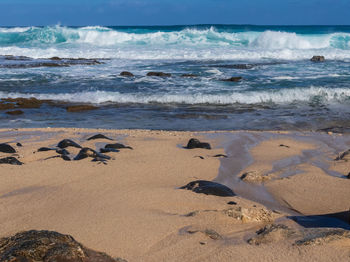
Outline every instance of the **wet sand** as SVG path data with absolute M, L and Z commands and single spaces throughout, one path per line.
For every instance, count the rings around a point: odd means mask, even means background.
M 339 153 L 350 148 L 350 136 L 336 134 L 284 132 L 180 132 L 137 130 L 49 129 L 22 129 L 18 130 L 0 130 L 0 143 L 9 143 L 19 152 L 13 155 L 25 164 L 21 166 L 0 164 L 0 203 L 2 208 L 0 214 L 0 236 L 8 236 L 24 230 L 35 229 L 52 230 L 71 235 L 87 247 L 132 261 L 258 261 L 350 261 L 350 239 L 344 232 L 349 231 L 350 180 L 345 177 L 350 170 L 348 159 L 334 161 Z M 104 134 L 117 142 L 131 146 L 134 150 L 122 149 L 117 153 L 107 153 L 113 158 L 105 162 L 91 162 L 91 158 L 75 161 L 65 161 L 60 158 L 49 158 L 58 154 L 54 151 L 36 152 L 39 147 L 54 147 L 61 139 L 68 138 L 83 146 L 97 149 L 112 141 L 102 139 L 87 141 L 86 138 L 99 133 Z M 196 193 L 178 188 L 194 180 L 204 180 L 215 181 L 231 188 L 238 196 L 221 197 Z M 211 144 L 213 150 L 183 148 L 192 136 Z M 285 234 L 286 230 L 280 227 L 256 240 L 256 231 L 270 224 L 286 226 L 295 233 Z M 80 149 L 68 147 L 71 154 L 76 155 Z M 311 240 L 311 244 L 301 244 L 306 238 Z M 0 158 L 12 155 L 0 153 Z M 19 141 L 24 147 L 17 147 Z M 334 233 L 334 229 L 344 230 Z M 213 157 L 218 154 L 227 156 Z M 243 174 L 249 174 L 242 180 Z

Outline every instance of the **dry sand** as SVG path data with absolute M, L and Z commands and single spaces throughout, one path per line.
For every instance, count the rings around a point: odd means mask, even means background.
M 8 143 L 18 149 L 18 157 L 25 165 L 19 166 L 0 164 L 0 236 L 8 236 L 20 231 L 32 229 L 43 230 L 52 230 L 71 235 L 86 246 L 131 261 L 350 261 L 350 240 L 343 231 L 333 237 L 326 234 L 327 229 L 314 224 L 306 228 L 300 223 L 292 219 L 290 215 L 319 215 L 340 213 L 343 223 L 330 225 L 346 228 L 348 216 L 346 212 L 350 207 L 350 180 L 344 177 L 350 169 L 350 164 L 345 160 L 333 161 L 341 149 L 350 148 L 350 137 L 337 135 L 242 132 L 258 137 L 258 142 L 248 148 L 252 160 L 237 173 L 232 173 L 233 181 L 239 181 L 232 188 L 239 190 L 243 184 L 262 187 L 274 198 L 274 205 L 268 205 L 256 195 L 253 202 L 242 196 L 228 197 L 209 196 L 177 188 L 197 179 L 220 181 L 219 165 L 234 161 L 235 156 L 229 147 L 230 140 L 236 133 L 213 132 L 203 133 L 131 130 L 53 129 L 25 129 L 21 130 L 0 130 L 0 143 Z M 65 161 L 59 158 L 45 159 L 57 155 L 54 151 L 36 152 L 39 147 L 54 146 L 63 138 L 69 138 L 86 147 L 97 148 L 111 141 L 101 140 L 86 141 L 86 138 L 97 133 L 102 133 L 122 143 L 132 146 L 133 150 L 123 149 L 118 153 L 108 153 L 114 158 L 105 164 L 87 159 L 79 161 Z M 269 224 L 283 224 L 295 233 L 287 234 L 283 228 L 274 230 L 249 244 L 248 239 L 257 237 L 255 232 Z M 192 136 L 211 143 L 213 150 L 182 148 Z M 238 178 L 246 172 L 254 172 L 253 180 L 243 182 Z M 314 239 L 320 234 L 316 240 L 304 245 L 297 241 L 309 237 Z M 215 154 L 227 154 L 229 158 L 215 158 Z M 227 205 L 228 201 L 235 201 L 237 205 Z M 75 155 L 79 150 L 68 148 Z M 17 142 L 22 143 L 23 147 L 15 147 Z M 0 153 L 0 158 L 10 154 Z

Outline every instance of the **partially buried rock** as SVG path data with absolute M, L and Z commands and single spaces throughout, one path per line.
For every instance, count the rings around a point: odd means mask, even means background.
M 86 140 L 104 139 L 110 140 L 114 140 L 110 138 L 109 138 L 102 134 L 97 134 L 95 135 L 90 137 Z
M 38 152 L 44 152 L 56 150 L 55 148 L 42 147 L 38 149 Z
M 15 110 L 13 111 L 7 111 L 6 114 L 11 115 L 22 115 L 24 112 L 21 110 Z
M 242 77 L 232 77 L 227 79 L 223 79 L 220 81 L 231 82 L 238 82 L 242 80 Z
M 57 146 L 57 147 L 62 148 L 66 148 L 72 146 L 70 147 L 83 148 L 80 145 L 73 141 L 69 139 L 65 139 L 61 141 L 60 141 Z
M 5 143 L 1 143 L 3 144 L 0 144 L 0 152 L 5 153 L 16 153 L 16 150 L 11 146 Z
M 124 71 L 120 73 L 120 76 L 129 77 L 134 77 L 134 73 L 133 75 L 132 73 L 127 71 Z
M 111 159 L 111 157 L 106 155 L 101 154 L 90 148 L 82 148 L 78 154 L 74 159 L 75 160 L 81 160 L 89 157 L 93 158 L 97 158 L 107 160 Z
M 271 177 L 260 172 L 256 171 L 250 171 L 241 175 L 240 179 L 246 182 L 253 183 L 257 183 L 266 181 L 271 179 Z
M 313 56 L 311 59 L 312 62 L 324 62 L 325 61 L 325 57 L 323 56 Z
M 9 262 L 32 262 L 36 261 L 51 262 L 119 262 L 126 262 L 126 260 L 119 258 L 113 258 L 104 253 L 95 251 L 87 248 L 78 242 L 70 235 L 65 235 L 52 231 L 41 231 L 31 230 L 29 231 L 21 232 L 9 237 L 7 237 L 0 239 L 0 261 Z
M 147 76 L 163 77 L 170 77 L 171 75 L 170 73 L 158 72 L 149 72 L 148 71 Z
M 284 225 L 280 224 L 270 224 L 261 229 L 256 232 L 257 236 L 252 238 L 248 240 L 248 243 L 251 244 L 257 245 L 270 243 L 280 241 L 284 239 L 286 239 L 290 237 L 296 233 L 295 231 Z
M 326 228 L 322 229 L 318 228 L 316 229 L 310 229 L 308 230 L 303 234 L 307 236 L 303 239 L 296 241 L 295 244 L 300 245 L 321 245 L 323 244 L 346 239 L 350 241 L 350 231 L 342 229 Z
M 119 143 L 115 143 L 113 144 L 109 144 L 105 145 L 105 149 L 113 148 L 114 149 L 133 149 L 132 147 L 123 145 L 124 144 Z
M 24 164 L 17 159 L 18 158 L 12 157 L 7 157 L 5 158 L 1 158 L 0 160 L 0 164 L 5 164 L 16 165 L 20 165 Z
M 198 181 L 193 181 L 182 187 L 179 188 L 181 189 L 185 189 L 190 190 L 196 193 L 202 193 L 208 195 L 212 195 L 224 197 L 228 197 L 235 196 L 235 194 L 231 189 L 224 185 L 214 182 L 202 180 L 196 180 Z
M 191 139 L 190 139 L 186 147 L 184 148 L 188 149 L 201 148 L 207 149 L 211 149 L 211 147 L 209 143 L 205 142 L 201 142 L 197 139 L 193 138 Z
M 90 105 L 73 105 L 75 106 L 70 106 L 66 108 L 67 112 L 80 112 L 85 111 L 94 110 L 98 109 L 98 107 Z
M 105 153 L 116 152 L 114 153 L 120 152 L 120 150 L 113 148 L 101 148 L 100 151 L 100 153 Z

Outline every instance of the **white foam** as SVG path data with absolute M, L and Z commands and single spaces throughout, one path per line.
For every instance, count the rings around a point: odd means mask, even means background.
M 346 103 L 350 96 L 350 89 L 339 88 L 311 87 L 309 88 L 300 88 L 286 89 L 274 91 L 260 91 L 240 92 L 234 91 L 230 93 L 217 95 L 200 93 L 192 94 L 165 93 L 161 94 L 123 94 L 118 92 L 96 91 L 91 91 L 74 93 L 54 94 L 44 94 L 14 93 L 0 92 L 0 97 L 3 98 L 9 97 L 14 98 L 23 97 L 27 98 L 31 97 L 35 97 L 39 99 L 48 99 L 73 102 L 82 103 L 90 103 L 99 104 L 111 102 L 116 103 L 161 103 L 166 104 L 170 103 L 185 104 L 233 104 L 237 103 L 246 104 L 272 103 L 281 104 L 288 104 L 294 102 L 308 102 L 317 97 L 321 101 L 325 103 Z

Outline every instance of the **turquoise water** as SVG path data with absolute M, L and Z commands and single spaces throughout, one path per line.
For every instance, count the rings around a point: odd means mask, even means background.
M 98 110 L 81 113 L 67 113 L 64 107 L 45 105 L 39 109 L 26 109 L 23 116 L 9 116 L 0 111 L 1 127 L 71 126 L 84 127 L 170 129 L 183 130 L 244 129 L 317 129 L 333 126 L 347 127 L 349 122 L 350 74 L 350 26 L 261 26 L 239 25 L 199 25 L 194 26 L 140 27 L 103 27 L 99 26 L 79 27 L 0 27 L 0 98 L 15 97 L 33 97 L 69 103 L 89 103 L 99 106 Z M 57 67 L 45 66 L 51 57 L 97 59 L 103 63 L 94 65 L 74 65 L 67 67 Z M 161 71 L 173 74 L 168 78 L 145 77 L 148 71 Z M 322 55 L 326 57 L 326 63 L 314 63 L 309 60 L 313 55 Z M 220 80 L 240 75 L 243 79 L 239 82 L 224 82 Z M 119 73 L 126 70 L 136 74 L 133 78 L 120 77 Z M 183 78 L 181 74 L 196 74 L 194 78 Z M 239 67 L 243 64 L 248 65 L 246 70 Z

